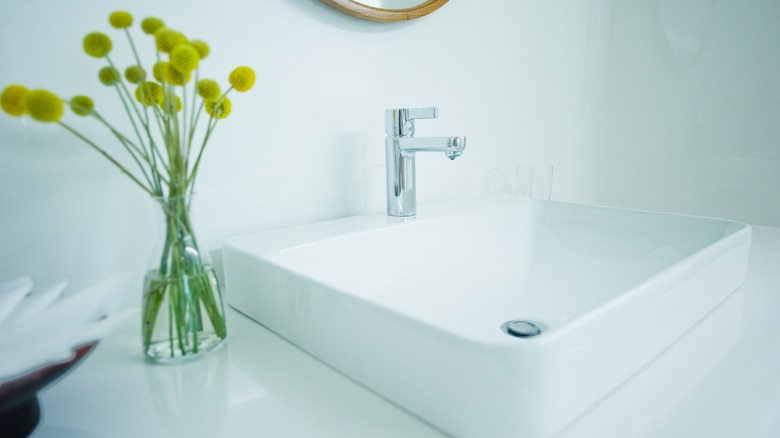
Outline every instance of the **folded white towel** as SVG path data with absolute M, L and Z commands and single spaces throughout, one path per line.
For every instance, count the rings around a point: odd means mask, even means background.
M 33 281 L 27 276 L 0 285 L 0 382 L 14 378 L 45 365 L 66 360 L 72 357 L 76 347 L 101 339 L 108 335 L 118 323 L 138 310 L 119 310 L 127 281 L 127 273 L 111 277 L 93 286 L 74 293 L 64 293 L 67 283 L 63 281 L 42 292 L 33 292 Z

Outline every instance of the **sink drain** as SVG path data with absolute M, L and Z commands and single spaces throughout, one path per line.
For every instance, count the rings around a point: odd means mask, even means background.
M 541 334 L 541 329 L 539 326 L 532 322 L 524 320 L 513 320 L 503 323 L 501 326 L 502 331 L 512 336 L 523 338 L 527 337 L 531 337 Z

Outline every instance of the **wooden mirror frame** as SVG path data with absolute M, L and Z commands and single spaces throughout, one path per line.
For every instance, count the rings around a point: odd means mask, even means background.
M 366 20 L 380 22 L 395 22 L 411 20 L 430 14 L 445 4 L 449 0 L 427 0 L 422 4 L 410 8 L 394 10 L 373 7 L 362 4 L 352 0 L 320 0 L 324 3 L 342 12 L 355 17 Z

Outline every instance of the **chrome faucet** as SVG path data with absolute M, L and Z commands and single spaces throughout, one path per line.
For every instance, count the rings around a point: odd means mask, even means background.
M 414 124 L 416 119 L 434 119 L 438 117 L 438 110 L 434 107 L 427 108 L 401 109 L 389 109 L 385 111 L 386 146 L 387 208 L 388 216 L 406 217 L 416 215 L 416 209 L 415 153 L 423 151 L 432 152 L 442 152 L 449 158 L 453 160 L 461 155 L 466 145 L 466 137 L 414 137 Z

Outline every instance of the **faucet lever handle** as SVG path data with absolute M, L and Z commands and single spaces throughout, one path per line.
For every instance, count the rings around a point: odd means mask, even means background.
M 438 118 L 438 109 L 435 107 L 426 107 L 424 108 L 414 108 L 392 109 L 386 110 L 386 133 L 390 136 L 397 136 L 408 137 L 414 135 L 414 120 L 419 119 L 434 119 Z
M 438 109 L 435 107 L 426 107 L 424 108 L 413 108 L 402 110 L 407 112 L 407 117 L 412 120 L 417 119 L 438 119 Z

